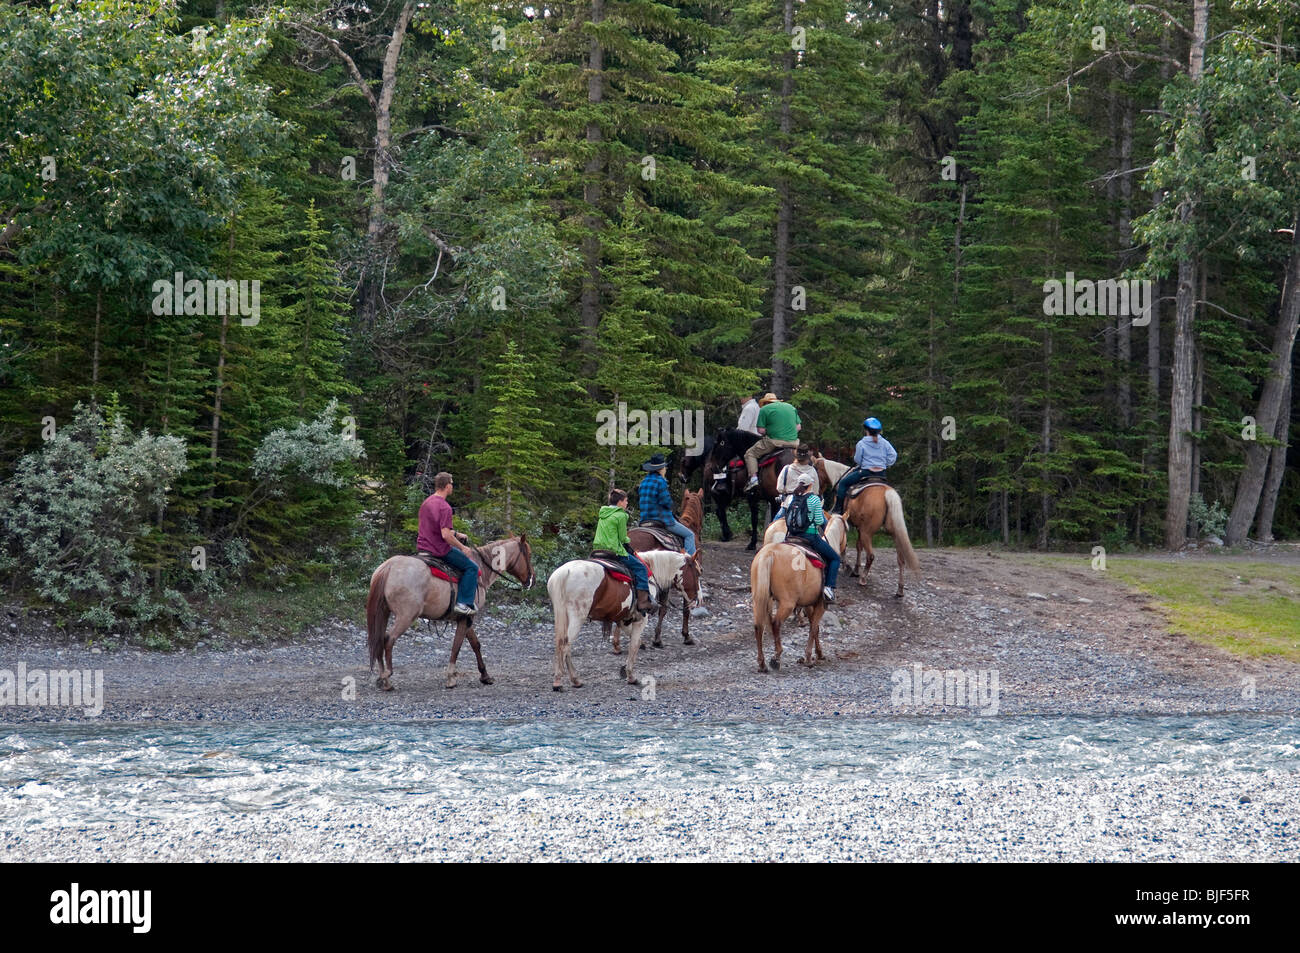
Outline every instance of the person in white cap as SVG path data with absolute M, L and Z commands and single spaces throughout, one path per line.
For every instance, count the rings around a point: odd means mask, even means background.
M 820 498 L 810 492 L 815 477 L 805 474 L 798 478 L 796 489 L 786 513 L 787 537 L 796 536 L 811 545 L 826 563 L 824 579 L 823 597 L 827 603 L 834 603 L 835 589 L 840 561 L 838 552 L 826 541 L 823 535 L 827 521 L 824 514 Z

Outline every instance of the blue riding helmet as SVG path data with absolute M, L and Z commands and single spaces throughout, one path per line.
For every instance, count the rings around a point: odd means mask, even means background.
M 874 417 L 870 417 L 863 421 L 863 427 L 866 428 L 876 430 L 884 430 L 879 420 Z

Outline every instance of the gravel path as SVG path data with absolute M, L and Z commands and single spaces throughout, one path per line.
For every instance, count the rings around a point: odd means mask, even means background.
M 393 861 L 397 860 L 490 861 L 784 860 L 789 861 L 1294 861 L 1300 859 L 1300 839 L 1296 832 L 1297 776 L 1264 774 L 1242 778 L 1190 778 L 946 781 L 917 782 L 906 780 L 720 788 L 668 798 L 651 788 L 626 795 L 549 795 L 435 804 L 419 802 L 375 809 L 299 807 L 242 815 L 215 814 L 180 822 L 130 821 L 84 827 L 0 833 L 0 861 Z
M 923 668 L 998 673 L 1001 714 L 1209 713 L 1227 711 L 1300 712 L 1300 667 L 1287 661 L 1238 657 L 1169 633 L 1147 600 L 1107 581 L 1080 555 L 1078 570 L 1030 567 L 1015 557 L 974 550 L 922 550 L 923 579 L 908 577 L 905 598 L 893 599 L 896 568 L 892 550 L 880 550 L 866 589 L 844 573 L 838 605 L 828 612 L 822 634 L 827 660 L 811 669 L 797 664 L 808 629 L 787 627 L 782 670 L 758 673 L 749 607 L 748 555 L 741 543 L 710 543 L 705 550 L 708 616 L 691 622 L 698 646 L 681 644 L 679 607 L 668 612 L 662 649 L 642 648 L 637 674 L 655 677 L 654 698 L 617 678 L 619 664 L 594 622 L 585 626 L 573 655 L 586 686 L 561 693 L 550 692 L 553 634 L 543 586 L 528 593 L 529 602 L 491 604 L 478 628 L 494 686 L 480 685 L 468 645 L 461 651 L 459 687 L 443 688 L 451 635 L 424 624 L 401 637 L 395 649 L 394 693 L 376 691 L 366 662 L 364 629 L 356 622 L 337 622 L 315 628 L 295 643 L 269 646 L 209 645 L 183 652 L 157 653 L 132 649 L 89 650 L 14 619 L 0 623 L 0 669 L 103 669 L 105 700 L 101 720 L 397 720 L 454 717 L 582 717 L 620 715 L 726 718 L 802 715 L 964 714 L 960 709 L 898 705 L 893 675 Z M 78 708 L 0 707 L 0 723 L 86 719 Z

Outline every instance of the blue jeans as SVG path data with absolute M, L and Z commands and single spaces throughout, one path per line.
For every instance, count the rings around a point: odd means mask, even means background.
M 687 555 L 693 556 L 696 552 L 696 544 L 694 533 L 689 529 L 674 519 L 671 523 L 665 520 L 665 528 L 669 531 L 683 538 L 684 546 Z
M 467 605 L 474 606 L 479 572 L 477 565 L 459 550 L 454 547 L 441 559 L 462 572 L 458 586 L 457 595 L 457 602 Z
M 627 567 L 635 582 L 634 589 L 644 591 L 649 591 L 649 580 L 647 568 L 643 562 L 630 552 L 626 557 L 616 557 Z
M 836 587 L 840 559 L 838 554 L 832 546 L 820 535 L 814 533 L 809 533 L 800 538 L 804 541 L 809 542 L 826 562 L 824 584 L 832 589 Z

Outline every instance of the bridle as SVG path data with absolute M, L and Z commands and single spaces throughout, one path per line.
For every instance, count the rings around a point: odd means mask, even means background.
M 482 547 L 473 547 L 483 565 L 496 573 L 498 577 L 504 579 L 507 575 L 511 576 L 518 582 L 518 576 L 516 572 L 516 563 L 524 554 L 524 545 L 519 545 L 515 554 L 501 572 L 493 569 L 491 560 L 485 556 Z M 531 588 L 534 576 L 531 570 L 531 562 L 529 558 L 524 564 L 527 570 L 528 584 L 518 583 L 517 589 L 524 590 Z

